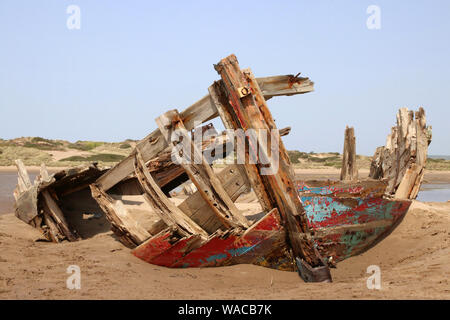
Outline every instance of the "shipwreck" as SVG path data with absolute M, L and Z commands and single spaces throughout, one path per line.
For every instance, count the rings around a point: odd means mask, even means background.
M 16 199 L 15 212 L 18 218 L 40 230 L 49 241 L 76 241 L 89 236 L 79 230 L 80 220 L 75 216 L 87 212 L 104 218 L 119 241 L 131 249 L 135 256 L 152 264 L 174 268 L 223 266 L 241 263 L 249 263 L 282 270 L 297 271 L 303 280 L 310 282 L 332 281 L 330 269 L 340 261 L 363 252 L 385 238 L 403 219 L 422 182 L 432 128 L 427 127 L 423 108 L 415 113 L 402 107 L 397 116 L 397 123 L 388 137 L 386 146 L 376 149 L 368 179 L 358 179 L 354 132 L 351 127 L 345 130 L 344 155 L 340 181 L 297 181 L 281 137 L 289 133 L 290 128 L 278 130 L 266 102 L 275 96 L 303 94 L 313 91 L 314 85 L 309 78 L 292 75 L 255 78 L 250 69 L 241 70 L 236 57 L 232 54 L 214 66 L 221 78 L 209 87 L 207 95 L 183 111 L 171 110 L 156 118 L 157 129 L 138 142 L 132 153 L 112 168 L 102 168 L 95 164 L 65 170 L 49 175 L 44 165 L 33 185 L 21 160 L 16 161 L 19 172 L 18 185 L 14 193 Z M 245 215 L 237 207 L 236 200 L 250 191 L 255 193 L 261 208 L 259 214 Z M 230 157 L 234 160 L 219 171 L 212 166 L 214 160 Z M 213 125 L 204 123 L 220 117 L 226 130 L 218 134 Z M 245 161 L 239 163 L 233 156 L 239 143 L 245 146 L 242 150 Z M 256 135 L 229 135 L 230 130 L 257 131 Z M 194 136 L 213 131 L 198 144 Z M 273 164 L 275 158 L 277 162 L 276 170 L 264 174 Z M 172 197 L 184 189 L 184 199 Z M 185 161 L 174 161 L 182 155 Z

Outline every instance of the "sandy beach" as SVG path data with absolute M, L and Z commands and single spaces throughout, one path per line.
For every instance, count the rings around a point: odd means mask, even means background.
M 17 219 L 12 212 L 0 214 L 0 299 L 450 299 L 450 202 L 426 203 L 415 201 L 400 226 L 389 236 L 376 246 L 363 254 L 346 260 L 338 264 L 336 269 L 332 269 L 333 283 L 304 283 L 295 272 L 279 271 L 252 265 L 238 265 L 227 267 L 195 269 L 171 269 L 148 264 L 131 255 L 129 250 L 116 240 L 111 231 L 104 231 L 90 238 L 73 243 L 65 242 L 58 244 L 43 242 L 40 233 L 30 226 Z M 66 288 L 67 268 L 71 265 L 78 265 L 81 270 L 81 290 L 70 290 Z M 365 284 L 369 275 L 366 268 L 371 265 L 378 265 L 381 270 L 381 290 L 369 290 Z M 297 177 L 308 179 L 335 178 L 339 171 L 309 170 L 296 170 Z M 446 183 L 450 182 L 450 172 L 429 172 L 425 177 L 431 181 Z

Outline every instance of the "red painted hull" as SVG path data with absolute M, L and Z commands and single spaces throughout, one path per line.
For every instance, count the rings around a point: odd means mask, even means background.
M 383 239 L 401 222 L 409 207 L 410 201 L 387 200 L 380 196 L 380 189 L 375 192 L 356 188 L 346 189 L 334 189 L 327 186 L 316 188 L 310 188 L 304 184 L 299 184 L 299 194 L 307 214 L 309 227 L 314 231 L 314 240 L 321 255 L 330 262 L 337 262 L 361 253 L 365 251 Z M 133 250 L 133 254 L 144 261 L 157 265 L 174 268 L 226 266 L 240 263 L 255 264 L 277 269 L 296 271 L 295 264 L 286 241 L 287 237 L 277 209 L 274 209 L 244 232 L 237 230 L 218 231 L 207 239 L 202 239 L 198 236 L 181 238 L 174 229 L 167 229 L 154 236 Z

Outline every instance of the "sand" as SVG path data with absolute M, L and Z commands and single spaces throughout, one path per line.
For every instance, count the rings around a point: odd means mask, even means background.
M 415 201 L 400 226 L 389 236 L 376 246 L 363 254 L 346 260 L 338 264 L 336 269 L 332 269 L 333 283 L 304 283 L 296 273 L 279 271 L 252 265 L 238 265 L 227 267 L 211 268 L 171 269 L 148 264 L 133 256 L 128 249 L 115 239 L 111 231 L 104 231 L 88 239 L 72 243 L 67 242 L 56 244 L 40 241 L 40 233 L 18 219 L 11 213 L 0 215 L 0 299 L 450 299 L 450 202 L 440 203 L 423 203 Z M 71 265 L 78 265 L 81 270 L 81 290 L 70 290 L 66 288 L 67 268 Z M 378 265 L 381 269 L 381 290 L 371 290 L 367 289 L 366 280 L 370 275 L 366 272 L 369 265 Z M 321 172 L 308 172 L 311 176 L 328 174 Z M 242 207 L 249 208 L 257 203 L 248 202 Z

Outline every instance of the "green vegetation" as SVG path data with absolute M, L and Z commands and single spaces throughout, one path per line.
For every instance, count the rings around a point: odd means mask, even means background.
M 74 143 L 70 143 L 67 147 L 73 149 L 84 151 L 89 151 L 94 149 L 105 144 L 104 142 L 84 141 L 78 141 Z
M 62 162 L 66 161 L 73 162 L 116 162 L 120 161 L 126 157 L 124 155 L 112 154 L 100 153 L 102 154 L 98 154 L 87 156 L 73 156 L 59 160 Z
M 132 147 L 129 143 L 122 143 L 124 144 L 120 144 L 119 148 L 122 149 L 128 149 Z
M 440 159 L 428 158 L 427 160 L 426 169 L 433 170 L 450 170 L 450 160 Z
M 39 149 L 17 146 L 10 146 L 4 147 L 2 146 L 0 151 L 0 166 L 7 166 L 14 165 L 14 161 L 21 158 L 25 165 L 39 165 L 42 163 L 46 163 L 51 162 L 52 158 L 49 153 L 46 152 Z

